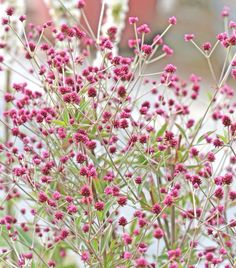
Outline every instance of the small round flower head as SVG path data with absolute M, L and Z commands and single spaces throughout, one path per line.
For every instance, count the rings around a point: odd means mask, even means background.
M 12 16 L 14 13 L 14 8 L 13 7 L 9 7 L 6 9 L 6 13 L 8 16 Z
M 94 87 L 90 87 L 88 90 L 88 96 L 90 97 L 94 97 L 92 98 L 96 97 L 97 93 L 96 89 Z
M 81 9 L 85 7 L 86 3 L 85 4 L 85 0 L 78 0 L 77 4 L 77 8 Z
M 43 203 L 47 201 L 48 199 L 47 195 L 42 191 L 38 193 L 40 194 L 39 195 L 38 198 L 39 202 Z
M 231 74 L 232 78 L 236 80 L 236 68 L 235 68 L 231 70 Z
M 158 213 L 159 215 L 162 209 L 162 207 L 157 203 L 155 203 L 152 208 L 152 212 L 158 215 Z
M 194 36 L 194 34 L 185 34 L 184 39 L 187 43 L 188 42 L 192 40 L 193 40 Z
M 225 114 L 222 118 L 222 122 L 225 127 L 226 127 L 230 126 L 232 122 L 231 121 L 230 117 L 226 115 Z
M 207 42 L 202 45 L 204 51 L 209 51 L 211 48 L 211 43 L 209 42 Z
M 141 48 L 141 50 L 145 53 L 143 54 L 150 55 L 152 52 L 152 47 L 149 45 L 144 44 Z
M 161 239 L 164 235 L 164 233 L 162 229 L 158 227 L 158 228 L 155 229 L 153 235 L 156 239 Z
M 162 50 L 165 54 L 166 53 L 167 56 L 169 56 L 173 55 L 173 51 L 174 53 L 173 49 L 172 49 L 168 46 L 167 45 L 163 45 Z
M 146 24 L 144 24 L 142 25 L 137 28 L 137 32 L 140 34 L 149 33 L 151 31 L 148 25 Z
M 119 225 L 124 226 L 126 226 L 128 222 L 126 218 L 123 216 L 121 218 L 120 216 L 118 223 L 119 221 Z
M 67 212 L 70 214 L 75 214 L 78 210 L 78 209 L 75 205 L 71 204 L 69 204 L 67 208 Z
M 138 22 L 138 18 L 136 17 L 129 17 L 129 24 L 134 24 Z
M 145 258 L 141 257 L 135 260 L 136 265 L 134 266 L 136 267 L 141 267 L 139 268 L 144 267 L 148 267 L 149 265 L 148 261 L 145 259 Z
M 131 259 L 132 255 L 132 253 L 127 251 L 125 251 L 123 255 L 124 259 L 127 260 Z
M 85 252 L 82 252 L 81 256 L 81 260 L 85 262 L 87 262 L 89 260 L 90 256 L 88 251 L 83 251 Z
M 53 260 L 49 260 L 48 262 L 48 266 L 51 267 L 56 267 L 56 262 Z
M 80 192 L 82 196 L 87 197 L 91 196 L 91 190 L 89 186 L 87 185 L 85 185 L 81 187 Z
M 171 25 L 176 25 L 177 21 L 176 17 L 174 16 L 173 16 L 169 18 L 168 21 Z
M 234 21 L 230 21 L 229 24 L 229 28 L 233 29 L 236 28 L 236 22 Z
M 26 20 L 26 15 L 21 15 L 19 18 L 20 21 L 23 22 Z
M 172 205 L 174 201 L 172 196 L 171 195 L 167 195 L 164 200 L 163 203 L 167 206 L 172 206 Z
M 168 64 L 167 66 L 166 64 L 165 70 L 164 68 L 165 72 L 169 73 L 173 73 L 177 70 L 176 66 L 175 66 L 172 64 Z
M 94 206 L 96 210 L 101 211 L 104 209 L 104 202 L 100 201 L 96 202 Z
M 222 17 L 228 17 L 229 15 L 229 11 L 230 11 L 229 7 L 225 6 L 222 11 L 221 14 Z
M 220 186 L 215 190 L 214 195 L 216 198 L 221 199 L 223 198 L 224 194 L 223 188 Z

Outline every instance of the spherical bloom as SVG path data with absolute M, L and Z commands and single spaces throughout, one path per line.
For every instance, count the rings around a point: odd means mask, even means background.
M 129 24 L 134 24 L 138 22 L 138 18 L 136 17 L 129 17 Z
M 232 78 L 236 80 L 236 68 L 234 68 L 231 70 L 231 74 Z
M 211 43 L 209 42 L 207 42 L 202 45 L 204 46 L 202 46 L 205 51 L 209 51 L 211 48 Z
M 231 120 L 229 116 L 224 115 L 222 118 L 222 122 L 225 127 L 232 125 L 231 124 Z
M 88 90 L 88 96 L 91 97 L 96 97 L 97 93 L 96 89 L 94 87 L 90 87 Z
M 56 262 L 53 260 L 49 260 L 48 262 L 48 266 L 51 267 L 56 267 Z
M 82 196 L 87 197 L 91 196 L 91 190 L 89 186 L 87 185 L 85 185 L 81 187 L 80 192 Z
M 225 6 L 222 11 L 221 14 L 222 17 L 228 17 L 229 15 L 229 9 L 230 11 L 229 7 Z
M 77 4 L 77 8 L 81 9 L 85 7 L 85 0 L 78 0 Z
M 148 25 L 146 24 L 144 24 L 142 25 L 137 28 L 137 32 L 140 34 L 149 33 L 151 31 Z
M 171 25 L 176 25 L 177 21 L 176 17 L 174 16 L 173 16 L 169 18 L 168 21 Z
M 207 157 L 208 161 L 213 162 L 215 161 L 215 154 L 212 152 L 208 152 Z
M 187 43 L 188 42 L 192 40 L 193 40 L 194 36 L 194 34 L 185 34 L 184 39 Z
M 165 72 L 169 73 L 173 73 L 176 72 L 177 69 L 176 66 L 175 66 L 172 64 L 168 64 L 167 66 L 166 64 L 165 70 L 164 68 Z
M 152 53 L 152 46 L 148 45 L 142 45 L 141 50 L 142 50 L 144 54 L 149 55 Z
M 127 251 L 125 251 L 123 257 L 124 255 L 124 259 L 128 260 L 131 259 L 132 255 L 132 253 Z
M 71 204 L 69 204 L 67 208 L 67 212 L 70 214 L 72 214 L 77 213 L 78 209 L 75 205 Z
M 128 225 L 126 224 L 128 223 L 126 218 L 122 216 L 122 218 L 121 216 L 118 222 L 119 222 L 119 225 L 124 226 Z
M 133 240 L 131 236 L 129 234 L 125 233 L 122 235 L 122 239 L 125 245 L 127 245 L 131 244 Z
M 60 211 L 56 211 L 54 215 L 57 220 L 59 220 L 63 219 L 64 215 L 64 213 Z
M 125 97 L 127 92 L 125 87 L 123 86 L 119 86 L 117 90 L 117 93 L 119 97 L 124 98 Z
M 199 152 L 197 149 L 198 148 L 192 147 L 191 146 L 190 152 L 191 156 L 195 157 L 198 156 Z
M 69 233 L 70 232 L 66 229 L 62 229 L 60 233 L 60 237 L 63 241 L 67 236 L 68 238 Z
M 61 194 L 57 191 L 55 191 L 52 196 L 54 198 L 52 199 L 59 200 L 61 198 Z
M 47 195 L 43 192 L 41 192 L 43 191 L 39 192 L 39 194 L 38 198 L 39 202 L 43 203 L 47 201 L 48 199 Z
M 216 198 L 221 199 L 223 198 L 224 194 L 223 188 L 220 186 L 215 190 L 214 195 Z
M 83 251 L 85 252 L 82 252 L 81 256 L 81 260 L 85 262 L 87 262 L 89 260 L 90 256 L 88 251 Z
M 163 45 L 162 50 L 165 54 L 166 53 L 167 56 L 169 56 L 173 55 L 174 52 L 173 49 L 172 49 L 168 46 L 167 45 Z
M 161 213 L 162 207 L 157 203 L 155 204 L 154 204 L 152 208 L 152 212 L 158 215 L 159 213 L 160 215 L 160 211 Z
M 144 44 L 141 48 L 141 50 L 145 53 L 143 54 L 150 55 L 152 52 L 152 47 L 150 45 L 146 45 Z
M 127 199 L 129 199 L 125 196 L 121 196 L 119 197 L 118 198 L 117 203 L 122 206 L 125 206 L 127 203 Z
M 172 206 L 172 205 L 174 201 L 172 196 L 171 195 L 167 195 L 164 200 L 163 203 L 167 206 Z
M 233 182 L 233 174 L 232 173 L 228 173 L 224 175 L 223 178 L 223 183 L 229 185 Z
M 104 206 L 104 202 L 100 201 L 96 202 L 94 206 L 96 210 L 101 211 L 103 210 L 105 205 Z
M 158 228 L 155 229 L 153 235 L 156 239 L 161 239 L 164 235 L 164 233 L 162 229 L 158 227 Z
M 136 266 L 134 266 L 140 268 L 143 267 L 148 267 L 149 263 L 148 262 L 145 258 L 141 257 L 135 260 Z
M 6 9 L 6 13 L 8 16 L 12 16 L 14 13 L 14 8 L 13 7 L 9 7 Z

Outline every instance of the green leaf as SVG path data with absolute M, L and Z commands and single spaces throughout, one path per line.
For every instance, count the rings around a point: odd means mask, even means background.
M 63 113 L 62 114 L 63 121 L 64 121 L 67 126 L 69 123 L 70 117 L 68 109 L 64 109 Z
M 137 160 L 135 163 L 136 164 L 147 165 L 148 163 L 147 159 L 146 158 L 143 154 L 139 154 L 141 155 L 138 155 Z
M 163 135 L 167 128 L 168 124 L 169 123 L 165 123 L 160 129 L 157 133 L 156 136 L 157 137 L 159 137 Z
M 58 120 L 53 120 L 52 123 L 53 123 L 60 126 L 66 126 L 66 123 L 64 121 Z
M 106 216 L 108 212 L 113 205 L 114 204 L 114 200 L 109 200 L 105 205 L 104 209 L 101 213 L 101 218 L 98 218 L 101 220 L 105 218 L 106 218 Z
M 186 133 L 186 132 L 179 124 L 175 123 L 175 125 L 179 130 L 183 137 L 188 141 L 188 139 Z
M 112 233 L 113 229 L 112 225 L 108 225 L 107 229 L 104 231 L 104 235 L 102 240 L 101 241 L 101 253 L 102 255 L 108 245 L 110 240 L 111 240 Z
M 101 181 L 97 178 L 96 178 L 92 180 L 94 181 L 93 182 L 96 192 L 100 194 L 103 194 L 103 189 Z
M 198 140 L 197 139 L 197 144 L 203 141 L 206 135 L 208 136 L 215 132 L 216 130 L 212 131 L 209 131 L 200 136 Z
M 226 145 L 228 142 L 228 137 L 226 136 L 221 135 L 217 134 L 217 135 L 221 141 L 222 140 Z
M 63 264 L 59 265 L 61 264 L 57 265 L 57 268 L 77 268 L 77 265 L 75 264 L 69 264 L 67 265 Z

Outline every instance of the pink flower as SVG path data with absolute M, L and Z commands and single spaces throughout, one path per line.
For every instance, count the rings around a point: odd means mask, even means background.
M 131 259 L 132 255 L 132 253 L 127 251 L 125 251 L 124 254 L 124 259 L 128 260 Z
M 210 42 L 207 42 L 202 45 L 204 46 L 202 46 L 205 51 L 209 51 L 211 49 L 211 45 Z
M 186 42 L 193 40 L 194 36 L 194 34 L 185 34 L 184 39 Z
M 162 229 L 158 227 L 158 228 L 155 229 L 153 235 L 156 239 L 161 239 L 164 235 L 164 233 Z
M 176 25 L 177 21 L 176 17 L 174 16 L 173 16 L 169 18 L 168 21 L 171 25 Z
M 236 68 L 232 69 L 231 74 L 232 78 L 236 80 L 236 69 L 234 69 Z
M 222 17 L 228 17 L 229 15 L 229 9 L 230 11 L 229 7 L 225 6 L 222 11 L 221 14 Z
M 171 195 L 167 195 L 164 200 L 163 203 L 167 206 L 172 206 L 172 205 L 174 201 L 172 196 Z
M 149 45 L 143 45 L 141 48 L 141 49 L 146 55 L 150 55 L 152 52 L 152 47 Z
M 77 3 L 77 8 L 81 9 L 84 8 L 86 3 L 85 4 L 85 0 L 78 0 Z
M 138 18 L 136 17 L 129 17 L 129 24 L 134 24 L 138 22 Z
M 167 66 L 166 64 L 165 70 L 164 68 L 165 72 L 169 73 L 173 73 L 176 72 L 177 69 L 176 66 L 175 66 L 172 64 L 168 64 Z
M 144 24 L 142 25 L 137 28 L 137 32 L 140 34 L 149 33 L 151 31 L 148 25 L 146 24 Z
M 88 251 L 84 251 L 83 253 L 82 251 L 81 259 L 82 261 L 87 262 L 89 260 L 90 256 Z

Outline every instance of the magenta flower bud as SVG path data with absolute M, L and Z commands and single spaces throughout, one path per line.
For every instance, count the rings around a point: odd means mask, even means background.
M 176 25 L 177 21 L 176 17 L 174 16 L 173 16 L 169 18 L 168 21 L 171 25 Z
M 138 22 L 138 18 L 136 17 L 129 17 L 129 24 L 134 24 Z
M 187 43 L 188 42 L 192 40 L 193 40 L 194 36 L 194 34 L 185 34 L 184 39 Z

